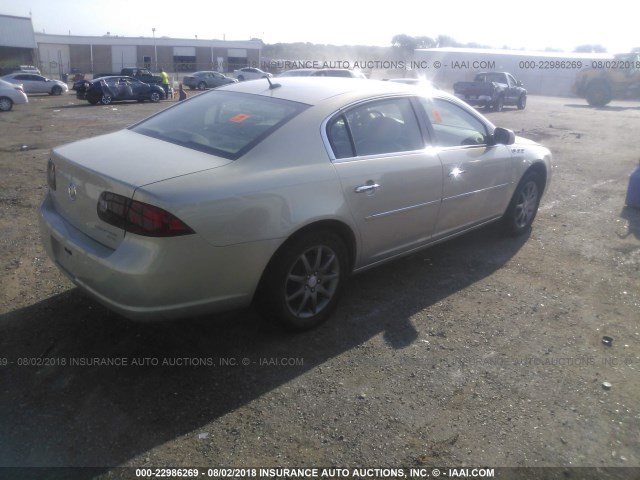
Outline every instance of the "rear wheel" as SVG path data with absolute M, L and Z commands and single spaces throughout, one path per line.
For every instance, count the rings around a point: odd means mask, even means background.
M 105 105 L 108 105 L 112 103 L 112 97 L 109 95 L 103 95 L 101 98 L 100 102 Z
M 97 105 L 99 102 L 99 100 L 95 98 L 91 98 L 87 100 L 89 101 L 88 102 L 92 105 Z
M 51 91 L 51 94 L 54 95 L 60 95 L 62 92 L 62 88 L 59 86 L 54 86 Z
M 155 91 L 151 93 L 149 100 L 154 103 L 158 103 L 161 100 L 162 96 L 159 92 L 155 92 Z
M 198 85 L 198 89 L 201 90 L 205 90 L 207 86 L 207 84 L 203 81 L 201 81 Z
M 245 79 L 243 75 L 239 75 L 241 76 L 238 76 L 238 80 L 240 81 L 244 81 Z
M 496 112 L 500 112 L 503 110 L 504 104 L 504 98 L 501 94 L 501 96 L 499 96 L 494 105 L 494 109 Z
M 276 321 L 289 330 L 304 331 L 312 328 L 326 321 L 336 306 L 348 273 L 348 257 L 346 247 L 340 237 L 331 232 L 318 231 L 306 233 L 292 239 L 281 248 L 269 264 L 261 282 L 257 298 L 259 308 L 266 317 Z
M 0 97 L 0 111 L 8 111 L 12 110 L 13 102 L 10 98 L 6 97 Z
M 509 206 L 502 219 L 503 225 L 507 234 L 516 236 L 524 233 L 529 230 L 536 216 L 540 201 L 542 188 L 539 176 L 534 172 L 530 172 L 523 177 L 515 191 Z

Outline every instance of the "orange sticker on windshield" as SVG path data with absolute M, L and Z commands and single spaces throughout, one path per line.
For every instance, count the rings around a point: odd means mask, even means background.
M 229 121 L 236 123 L 241 123 L 245 121 L 249 118 L 250 118 L 250 115 L 242 113 L 236 115 L 235 116 L 230 118 Z

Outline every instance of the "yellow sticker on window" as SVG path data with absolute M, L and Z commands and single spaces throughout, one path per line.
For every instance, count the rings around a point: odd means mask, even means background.
M 242 113 L 236 115 L 235 116 L 230 118 L 229 121 L 235 123 L 241 123 L 245 121 L 249 118 L 250 118 L 250 115 Z

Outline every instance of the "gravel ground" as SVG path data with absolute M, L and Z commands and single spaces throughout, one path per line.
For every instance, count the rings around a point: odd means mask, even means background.
M 504 238 L 491 226 L 354 277 L 332 320 L 319 329 L 299 335 L 285 334 L 250 310 L 160 324 L 137 324 L 121 318 L 84 296 L 57 271 L 40 247 L 36 209 L 46 190 L 46 160 L 51 146 L 122 128 L 173 103 L 93 106 L 66 96 L 31 96 L 29 104 L 0 115 L 0 363 L 0 466 L 92 466 L 107 479 L 115 466 L 174 467 L 506 467 L 640 467 L 640 210 L 623 206 L 629 175 L 640 160 L 637 145 L 640 103 L 619 101 L 600 109 L 589 108 L 579 99 L 531 97 L 526 110 L 487 114 L 493 122 L 547 145 L 554 154 L 554 175 L 530 235 L 521 239 Z M 640 478 L 640 470 L 616 469 L 603 473 L 594 469 L 575 475 L 564 471 L 562 478 Z M 604 335 L 614 338 L 611 347 L 601 343 Z

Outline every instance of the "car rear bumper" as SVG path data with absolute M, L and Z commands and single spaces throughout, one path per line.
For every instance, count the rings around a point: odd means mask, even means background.
M 60 216 L 47 194 L 39 209 L 39 225 L 44 248 L 57 267 L 75 284 L 110 309 L 134 320 L 153 321 L 185 317 L 247 306 L 251 301 L 263 270 L 277 245 L 273 241 L 252 243 L 216 248 L 197 234 L 163 239 L 127 234 L 121 244 L 114 250 L 102 245 L 76 229 Z

